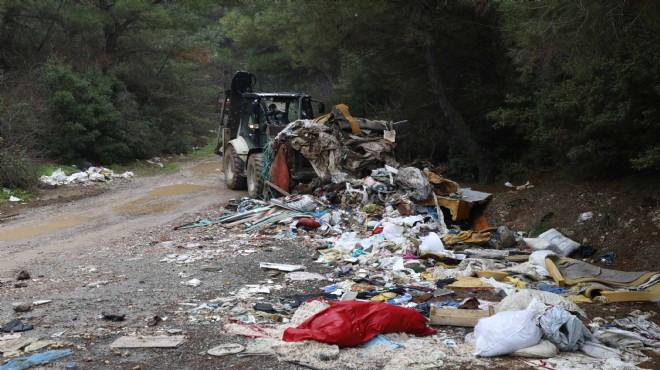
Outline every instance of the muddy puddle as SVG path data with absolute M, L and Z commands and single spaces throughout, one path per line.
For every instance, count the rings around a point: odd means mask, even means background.
M 221 162 L 210 162 L 206 163 L 200 163 L 192 167 L 191 166 L 191 171 L 197 175 L 204 177 L 217 176 L 220 180 L 222 173 L 222 166 Z
M 214 187 L 189 184 L 175 184 L 154 189 L 150 191 L 148 195 L 126 204 L 113 208 L 114 212 L 137 214 L 144 214 L 164 212 L 176 209 L 182 203 L 179 201 L 163 201 L 162 197 L 181 195 L 215 188 Z
M 44 223 L 21 227 L 10 230 L 6 230 L 0 231 L 0 241 L 9 241 L 34 236 L 63 229 L 72 227 L 92 220 L 94 217 L 78 216 L 69 216 L 51 220 L 51 221 Z

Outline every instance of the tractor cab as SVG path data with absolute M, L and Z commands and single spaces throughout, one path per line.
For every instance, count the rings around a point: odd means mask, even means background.
M 220 128 L 218 132 L 218 142 L 215 152 L 223 157 L 223 169 L 226 185 L 233 190 L 241 190 L 247 188 L 250 196 L 256 196 L 260 194 L 263 187 L 263 181 L 260 177 L 262 155 L 263 147 L 290 123 L 300 119 L 312 119 L 314 115 L 313 105 L 317 105 L 317 113 L 321 114 L 325 113 L 324 103 L 313 99 L 304 93 L 267 93 L 255 92 L 256 77 L 248 72 L 237 72 L 232 79 L 231 89 L 224 91 L 223 95 L 218 98 L 217 106 L 220 123 Z

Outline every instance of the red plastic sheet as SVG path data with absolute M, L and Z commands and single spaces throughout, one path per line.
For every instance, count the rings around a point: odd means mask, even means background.
M 269 171 L 270 181 L 282 189 L 288 192 L 290 184 L 289 181 L 289 174 L 288 167 L 286 161 L 286 146 L 281 146 L 277 153 Z
M 283 335 L 283 340 L 287 342 L 310 340 L 331 344 L 335 344 L 342 348 L 356 346 L 366 342 L 379 334 L 395 333 L 402 332 L 418 336 L 427 336 L 437 332 L 427 326 L 425 317 L 413 309 L 396 306 L 384 303 L 352 301 L 342 301 L 340 302 L 331 302 L 329 307 L 308 319 L 296 328 L 287 328 Z

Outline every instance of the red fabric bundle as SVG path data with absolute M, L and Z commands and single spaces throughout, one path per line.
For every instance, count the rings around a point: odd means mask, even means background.
M 385 334 L 403 332 L 418 336 L 427 336 L 437 332 L 427 326 L 425 317 L 413 309 L 396 306 L 384 303 L 352 301 L 341 301 L 339 302 L 331 302 L 329 307 L 308 319 L 296 328 L 287 328 L 283 335 L 283 340 L 287 342 L 310 340 L 331 344 L 335 344 L 342 348 L 356 346 L 366 342 L 381 333 Z
M 298 220 L 297 226 L 302 226 L 310 228 L 318 228 L 322 225 L 319 222 L 313 219 L 307 218 L 302 218 Z

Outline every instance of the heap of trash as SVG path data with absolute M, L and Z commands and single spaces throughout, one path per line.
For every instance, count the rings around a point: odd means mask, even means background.
M 288 240 L 309 245 L 319 269 L 331 269 L 325 274 L 307 272 L 304 265 L 260 261 L 259 266 L 270 278 L 260 285 L 245 286 L 226 297 L 192 307 L 188 313 L 204 311 L 215 321 L 222 321 L 224 332 L 254 339 L 246 346 L 214 348 L 223 354 L 274 355 L 279 359 L 313 368 L 341 368 L 340 364 L 381 368 L 441 368 L 447 360 L 478 365 L 481 358 L 510 355 L 531 366 L 618 368 L 630 368 L 647 359 L 641 350 L 659 351 L 660 328 L 648 319 L 657 312 L 634 312 L 625 319 L 590 318 L 577 304 L 637 301 L 660 302 L 660 271 L 631 272 L 606 269 L 575 258 L 584 247 L 555 228 L 534 236 L 502 225 L 492 225 L 486 211 L 491 194 L 462 187 L 431 166 L 400 166 L 391 154 L 396 133 L 386 123 L 376 136 L 373 121 L 367 134 L 350 123 L 342 126 L 350 132 L 309 121 L 298 121 L 289 125 L 276 139 L 280 148 L 288 145 L 303 154 L 311 163 L 319 179 L 293 187 L 291 177 L 276 185 L 276 197 L 265 200 L 246 198 L 230 203 L 221 218 L 203 219 L 174 228 L 180 230 L 201 227 L 225 227 L 235 233 L 233 252 L 249 255 L 257 242 Z M 320 285 L 318 291 L 298 295 L 294 300 L 264 303 L 270 293 L 301 281 L 314 281 Z M 193 251 L 168 255 L 162 262 L 183 264 L 215 258 L 213 251 Z M 271 279 L 285 272 L 286 284 Z M 271 178 L 282 178 L 281 173 L 270 168 Z M 531 186 L 527 184 L 516 188 L 521 191 Z
M 120 178 L 126 179 L 134 177 L 134 172 L 127 171 L 121 174 L 116 174 L 110 169 L 103 167 L 94 167 L 92 166 L 83 171 L 76 172 L 68 175 L 60 168 L 56 170 L 49 176 L 44 175 L 40 177 L 40 181 L 46 185 L 55 186 L 74 184 L 82 184 L 84 185 L 96 182 L 105 182 Z

